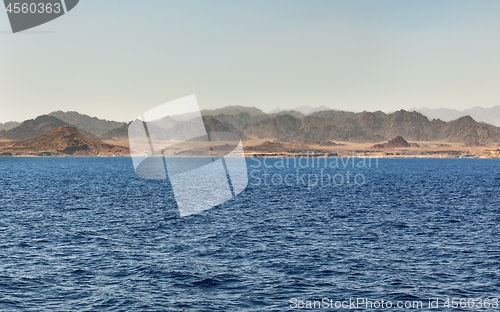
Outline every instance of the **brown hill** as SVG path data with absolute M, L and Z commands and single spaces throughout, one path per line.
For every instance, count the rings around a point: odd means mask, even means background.
M 491 140 L 485 138 L 493 138 L 498 136 L 499 130 L 500 128 L 496 127 L 486 124 L 477 122 L 469 116 L 465 116 L 453 121 L 449 122 L 445 132 L 447 142 L 459 142 L 464 143 L 467 145 L 478 146 L 484 143 L 491 143 Z
M 379 149 L 383 148 L 400 148 L 415 147 L 419 147 L 418 144 L 414 143 L 410 143 L 406 141 L 403 137 L 399 136 L 398 136 L 391 140 L 390 140 L 386 143 L 381 144 L 377 144 L 371 147 Z
M 79 156 L 129 155 L 129 149 L 124 147 L 108 144 L 94 138 L 81 134 L 74 126 L 63 126 L 52 130 L 45 134 L 37 138 L 14 142 L 5 142 L 0 144 L 0 155 L 15 155 L 62 156 L 66 155 Z
M 44 134 L 53 129 L 64 126 L 68 126 L 69 124 L 55 117 L 47 115 L 43 115 L 33 119 L 27 120 L 18 126 L 9 130 L 0 132 L 0 136 L 3 138 L 16 141 L 21 140 L 25 140 L 35 138 Z
M 397 137 L 387 142 L 386 145 L 388 147 L 410 147 L 410 145 L 403 137 L 399 136 L 397 136 Z

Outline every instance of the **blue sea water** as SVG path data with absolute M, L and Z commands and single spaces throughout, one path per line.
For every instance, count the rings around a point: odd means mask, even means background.
M 249 185 L 243 192 L 230 201 L 196 215 L 180 218 L 168 182 L 136 178 L 130 158 L 22 158 L 0 157 L 0 311 L 292 311 L 291 302 L 320 301 L 325 298 L 340 302 L 362 298 L 400 302 L 423 301 L 423 310 L 428 310 L 428 299 L 439 299 L 439 311 L 462 310 L 485 310 L 481 308 L 444 308 L 446 298 L 472 298 L 491 299 L 500 297 L 500 161 L 481 159 L 382 159 L 370 166 L 343 164 L 333 168 L 279 164 L 280 159 L 248 159 Z M 337 178 L 335 183 L 313 183 L 322 174 Z M 282 180 L 289 173 L 289 184 Z M 309 176 L 292 179 L 296 174 Z M 344 310 L 332 307 L 322 310 Z

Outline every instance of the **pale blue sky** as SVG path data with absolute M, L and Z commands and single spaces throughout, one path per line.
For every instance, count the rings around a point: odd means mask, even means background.
M 202 109 L 230 105 L 255 106 L 266 111 L 276 107 L 287 108 L 303 105 L 322 106 L 346 110 L 379 110 L 390 111 L 424 106 L 463 109 L 478 105 L 486 107 L 500 104 L 500 1 L 423 0 L 308 1 L 166 1 L 82 0 L 78 6 L 63 17 L 24 33 L 11 34 L 6 12 L 0 12 L 0 122 L 22 120 L 55 110 L 74 110 L 98 117 L 126 121 L 148 109 L 168 101 L 195 93 Z

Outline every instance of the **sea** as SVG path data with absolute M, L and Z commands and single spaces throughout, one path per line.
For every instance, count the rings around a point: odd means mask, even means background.
M 180 217 L 174 194 L 168 180 L 147 180 L 136 176 L 130 157 L 0 157 L 0 311 L 337 311 L 346 310 L 367 311 L 408 310 L 431 311 L 499 311 L 500 285 L 500 159 L 445 159 L 277 158 L 247 158 L 248 186 L 226 202 L 197 214 Z

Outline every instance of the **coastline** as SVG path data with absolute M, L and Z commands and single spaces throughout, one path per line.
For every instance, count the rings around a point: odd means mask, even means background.
M 365 158 L 489 158 L 500 158 L 500 147 L 496 145 L 474 145 L 470 146 L 456 142 L 430 142 L 424 141 L 408 143 L 404 141 L 405 146 L 396 146 L 381 142 L 364 142 L 360 143 L 352 142 L 281 142 L 272 138 L 266 139 L 248 139 L 242 142 L 244 150 L 243 154 L 239 153 L 233 157 L 265 157 L 269 158 L 292 157 L 329 157 L 348 158 L 352 157 Z M 25 146 L 13 147 L 14 142 L 0 144 L 0 157 L 131 157 L 129 148 L 124 141 L 107 140 L 101 144 L 95 143 L 91 149 L 87 144 L 81 144 L 77 146 L 58 145 L 52 146 L 44 142 L 36 146 L 30 147 Z M 167 157 L 204 157 L 212 155 L 194 146 L 174 148 Z M 223 154 L 228 153 L 225 142 L 221 142 L 221 151 L 226 150 Z
M 343 155 L 333 156 L 315 155 L 293 154 L 288 154 L 272 153 L 266 154 L 248 154 L 243 157 L 248 158 L 302 158 L 306 157 L 313 158 L 340 158 L 344 159 L 355 158 L 362 159 L 360 158 L 373 159 L 500 159 L 500 157 L 463 156 L 429 155 L 426 156 L 422 155 L 381 155 L 377 156 L 373 155 Z M 11 158 L 132 158 L 132 156 L 118 155 L 0 155 L 0 159 Z M 211 156 L 192 155 L 192 156 L 183 155 L 181 156 L 165 156 L 168 158 L 192 158 L 213 157 Z M 240 158 L 242 157 L 230 156 L 225 156 L 225 158 Z

